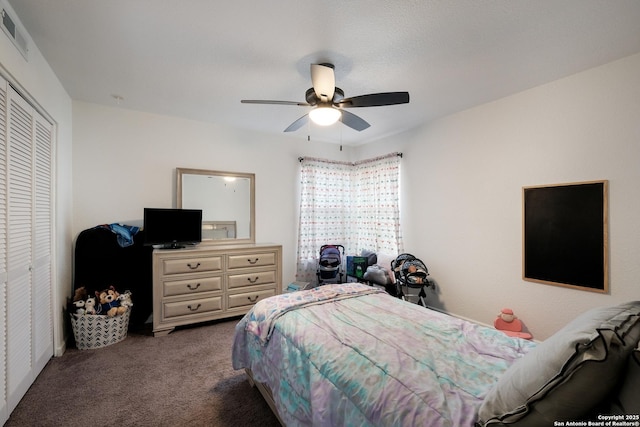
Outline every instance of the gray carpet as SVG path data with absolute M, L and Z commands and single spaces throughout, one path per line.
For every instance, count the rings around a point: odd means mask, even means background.
M 63 356 L 51 359 L 12 414 L 5 427 L 26 426 L 79 426 L 106 425 L 129 426 L 276 426 L 280 425 L 257 389 L 250 386 L 243 371 L 234 371 L 231 365 L 231 350 L 234 328 L 239 319 L 204 324 L 176 330 L 167 336 L 155 338 L 148 332 L 129 333 L 124 341 L 101 349 L 87 350 L 67 349 Z

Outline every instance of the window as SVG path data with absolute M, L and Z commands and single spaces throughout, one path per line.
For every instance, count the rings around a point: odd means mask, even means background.
M 355 163 L 340 162 L 310 158 L 301 158 L 301 189 L 298 237 L 297 281 L 312 281 L 315 276 L 320 247 L 326 244 L 339 244 L 345 246 L 345 254 L 358 255 L 364 250 L 374 251 L 379 255 L 387 255 L 392 258 L 402 251 L 402 245 L 399 220 L 400 153 L 393 153 L 388 155 Z

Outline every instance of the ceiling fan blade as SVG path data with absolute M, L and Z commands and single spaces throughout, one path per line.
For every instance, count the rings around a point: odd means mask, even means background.
M 332 101 L 335 89 L 335 76 L 333 67 L 329 64 L 311 64 L 311 78 L 313 87 L 316 95 L 320 101 L 327 102 Z
M 308 114 L 305 114 L 305 115 L 301 117 L 295 121 L 284 130 L 284 132 L 292 132 L 297 130 L 306 124 L 307 124 L 308 120 Z
M 378 93 L 358 96 L 342 99 L 338 104 L 339 107 L 344 108 L 363 107 L 380 106 L 409 103 L 409 92 L 387 92 L 385 93 Z
M 356 115 L 347 111 L 341 111 L 342 115 L 341 121 L 347 126 L 355 130 L 360 131 L 370 127 L 370 124 L 363 119 Z
M 310 105 L 308 103 L 291 101 L 287 101 L 265 100 L 241 100 L 241 103 L 260 104 L 265 104 L 286 105 L 308 106 Z

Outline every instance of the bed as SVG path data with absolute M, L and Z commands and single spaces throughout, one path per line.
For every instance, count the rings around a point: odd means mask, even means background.
M 576 417 L 591 413 L 608 394 L 622 392 L 621 380 L 638 355 L 633 351 L 640 339 L 640 301 L 604 309 L 581 319 L 564 334 L 558 334 L 541 344 L 508 336 L 502 332 L 394 298 L 375 287 L 352 283 L 325 285 L 314 289 L 280 295 L 261 301 L 237 323 L 232 352 L 233 368 L 247 371 L 251 382 L 257 385 L 283 425 L 352 426 L 417 426 L 541 425 L 551 417 Z M 588 410 L 562 407 L 562 413 L 555 413 L 556 397 L 576 394 L 571 383 L 581 378 L 582 370 L 588 375 L 576 387 L 584 387 L 585 382 L 599 381 L 598 373 L 609 378 L 594 396 L 579 396 L 580 406 L 589 406 Z M 631 410 L 636 399 L 618 400 L 616 409 L 606 408 L 611 413 Z M 604 326 L 612 333 L 603 332 Z

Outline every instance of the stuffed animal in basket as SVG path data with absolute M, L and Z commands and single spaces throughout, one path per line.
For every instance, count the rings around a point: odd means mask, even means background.
M 87 294 L 85 287 L 80 287 L 75 290 L 73 298 L 71 300 L 67 299 L 67 307 L 68 313 L 79 315 L 85 314 L 85 302 Z
M 96 314 L 96 310 L 95 306 L 96 302 L 95 297 L 88 297 L 85 302 L 85 314 L 91 314 L 95 315 Z
M 119 295 L 119 298 L 121 307 L 125 307 L 127 309 L 133 306 L 133 304 L 131 296 L 131 291 L 127 290 L 125 292 Z
M 79 316 L 84 315 L 86 312 L 85 306 L 86 304 L 84 300 L 77 300 L 79 301 L 74 301 L 72 304 L 74 308 L 74 313 Z
M 85 287 L 84 286 L 77 288 L 74 293 L 74 296 L 72 301 L 75 302 L 81 300 L 86 300 L 87 296 L 87 292 Z
M 100 305 L 99 308 L 99 314 L 103 314 L 111 317 L 122 314 L 127 311 L 127 308 L 120 305 L 119 294 L 112 285 L 109 288 L 102 291 L 96 291 L 96 297 Z

